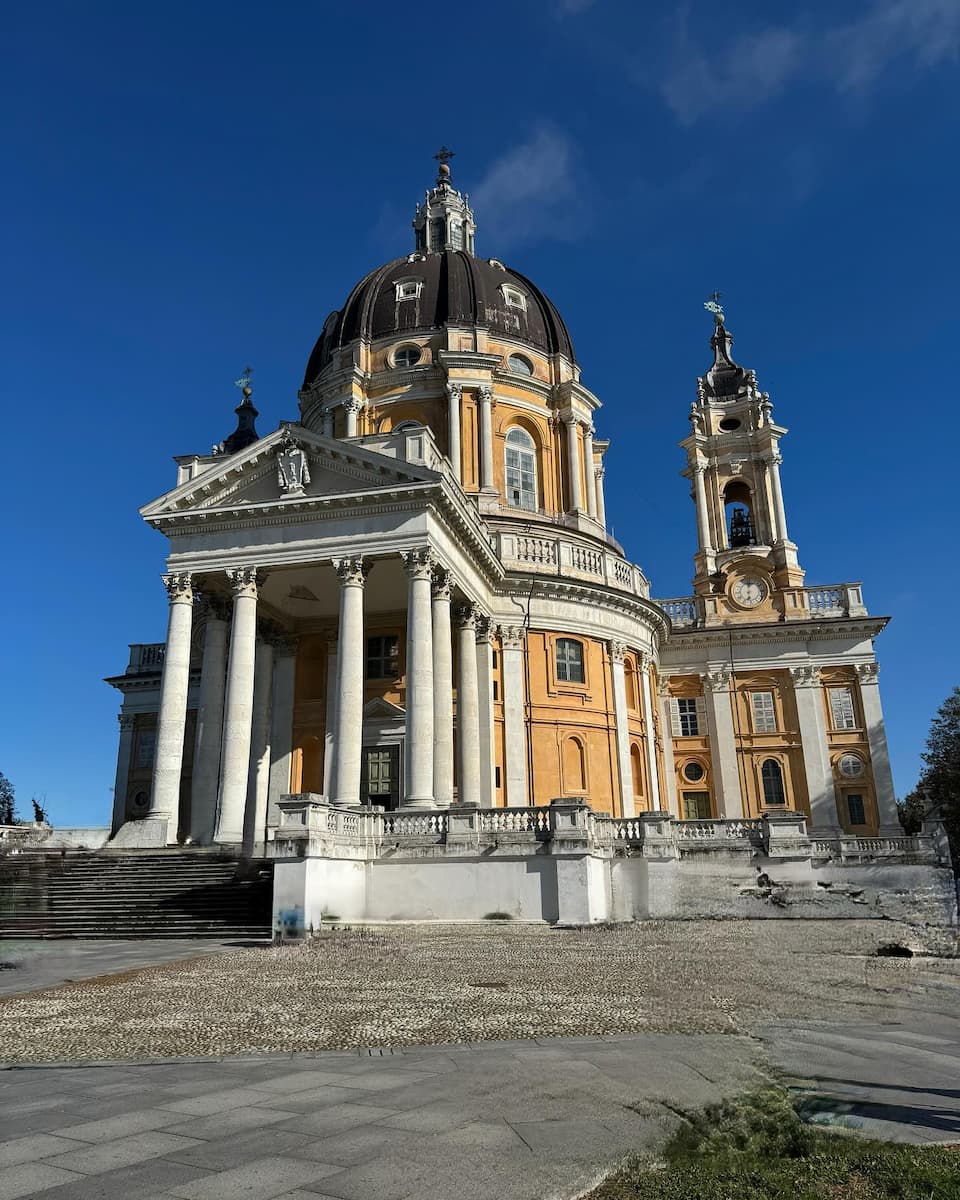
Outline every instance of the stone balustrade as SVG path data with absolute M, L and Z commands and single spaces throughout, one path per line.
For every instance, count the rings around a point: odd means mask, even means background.
M 502 562 L 510 571 L 533 572 L 542 574 L 545 570 L 560 577 L 598 582 L 613 589 L 649 599 L 649 583 L 639 568 L 613 552 L 544 530 L 542 533 L 527 533 L 501 532 L 496 535 L 498 552 Z
M 165 655 L 165 643 L 154 643 L 150 644 L 130 644 L 130 658 L 125 674 L 138 674 L 152 672 L 161 673 Z
M 834 585 L 820 585 L 790 589 L 785 598 L 787 619 L 825 619 L 864 616 L 867 611 L 864 604 L 861 585 L 857 583 L 842 583 Z M 674 629 L 702 628 L 709 623 L 703 597 L 688 596 L 653 600 L 668 616 Z M 708 597 L 710 601 L 715 603 L 715 597 Z

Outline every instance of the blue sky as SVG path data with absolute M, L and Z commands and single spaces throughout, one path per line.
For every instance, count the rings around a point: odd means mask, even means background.
M 475 201 L 478 253 L 502 257 L 543 286 L 569 322 L 586 384 L 604 400 L 598 435 L 611 437 L 606 504 L 614 531 L 663 596 L 688 594 L 696 527 L 680 450 L 696 376 L 708 365 L 706 296 L 721 289 L 740 362 L 755 369 L 785 426 L 783 478 L 790 527 L 810 584 L 862 578 L 870 611 L 895 617 L 877 644 L 897 789 L 913 786 L 930 717 L 959 679 L 957 647 L 957 469 L 950 422 L 956 388 L 959 0 L 654 4 L 641 0 L 515 0 L 429 10 L 399 4 L 39 3 L 4 9 L 2 246 L 3 515 L 6 586 L 0 592 L 5 713 L 0 730 L 0 770 L 15 783 L 21 813 L 40 795 L 57 824 L 105 823 L 110 812 L 120 696 L 100 680 L 124 669 L 127 642 L 164 639 L 163 538 L 141 524 L 136 509 L 174 484 L 173 454 L 205 450 L 233 429 L 234 379 L 253 363 L 261 433 L 296 415 L 296 388 L 321 323 L 366 270 L 412 247 L 410 215 L 435 169 L 431 156 L 442 142 L 455 148 L 454 179 Z

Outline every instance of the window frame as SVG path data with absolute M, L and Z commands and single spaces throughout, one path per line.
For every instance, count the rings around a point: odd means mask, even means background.
M 787 809 L 787 797 L 786 780 L 783 765 L 778 758 L 770 756 L 762 760 L 759 774 L 763 806 L 780 810 Z M 771 792 L 775 789 L 779 790 L 779 800 L 775 796 L 771 798 Z M 772 772 L 768 775 L 767 768 L 772 765 L 775 769 L 775 776 Z
M 558 636 L 554 642 L 554 652 L 553 656 L 555 673 L 558 684 L 570 686 L 586 687 L 586 663 L 585 642 L 576 638 L 565 636 Z M 577 679 L 572 679 L 561 674 L 561 647 L 566 648 L 568 646 L 576 646 L 579 650 L 579 663 L 572 663 L 565 657 L 563 661 L 563 669 L 568 671 L 571 665 L 579 666 L 581 678 Z
M 397 303 L 403 302 L 412 299 L 416 300 L 420 298 L 424 285 L 424 280 L 420 279 L 395 280 L 395 298 Z
M 870 824 L 867 802 L 867 795 L 864 789 L 857 791 L 845 790 L 843 794 L 843 801 L 848 827 L 853 828 L 867 828 Z M 853 815 L 850 805 L 851 799 L 856 799 L 859 803 L 863 818 L 862 822 L 853 820 Z
M 671 713 L 673 736 L 680 737 L 698 737 L 705 736 L 702 729 L 704 722 L 705 712 L 704 697 L 681 696 L 671 698 Z M 685 708 L 681 709 L 681 703 L 685 706 L 693 704 L 693 709 Z M 689 718 L 693 719 L 693 729 L 689 728 Z M 684 728 L 685 718 L 688 727 Z
M 423 357 L 423 348 L 413 343 L 408 343 L 396 348 L 392 353 L 391 358 L 391 366 L 396 369 L 408 369 L 421 364 Z M 412 362 L 403 362 L 399 361 L 399 356 L 404 355 L 414 350 L 417 354 L 416 359 Z
M 681 794 L 681 807 L 684 815 L 681 820 L 713 820 L 713 808 L 711 792 L 707 789 L 697 789 L 695 790 L 683 790 Z M 700 812 L 695 816 L 687 815 L 688 804 L 694 800 L 698 805 L 704 802 L 707 810 L 705 814 Z
M 377 633 L 366 635 L 365 640 L 364 671 L 364 679 L 370 681 L 397 679 L 400 675 L 400 633 Z M 382 649 L 376 653 L 371 653 L 371 644 L 375 641 L 381 643 L 381 647 L 392 640 L 396 648 L 394 653 L 388 654 Z M 372 662 L 379 662 L 383 668 L 394 664 L 394 670 L 373 674 L 369 670 Z
M 508 284 L 501 284 L 500 289 L 506 307 L 512 309 L 524 312 L 524 314 L 527 310 L 527 296 L 518 288 Z
M 511 373 L 526 378 L 533 378 L 535 375 L 534 363 L 524 355 L 519 353 L 510 353 L 507 358 L 507 370 Z M 522 365 L 519 369 L 514 365 L 518 363 Z
M 853 687 L 848 684 L 831 686 L 827 688 L 830 713 L 831 729 L 837 732 L 845 732 L 859 728 L 859 721 Z M 846 723 L 847 713 L 840 712 L 845 723 L 838 722 L 836 701 L 843 695 L 849 704 L 848 724 Z M 839 708 L 843 709 L 845 705 L 841 704 Z
M 764 690 L 749 690 L 751 721 L 754 733 L 766 734 L 779 732 L 775 692 L 771 689 Z M 758 711 L 757 700 L 761 700 L 760 711 Z
M 536 441 L 529 431 L 520 425 L 513 425 L 507 430 L 504 441 L 504 484 L 505 498 L 509 507 L 526 511 L 537 512 L 539 508 L 539 479 L 537 445 Z M 520 486 L 518 490 L 520 501 L 516 502 L 512 497 L 511 472 L 518 477 Z M 525 444 L 511 443 L 511 439 L 515 434 L 527 440 Z M 532 477 L 532 487 L 524 488 L 524 475 Z M 511 464 L 510 458 L 511 454 L 517 456 L 517 464 Z M 524 496 L 531 500 L 530 505 L 523 502 Z

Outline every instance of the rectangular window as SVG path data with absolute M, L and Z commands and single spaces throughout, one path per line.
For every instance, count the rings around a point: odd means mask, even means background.
M 866 825 L 864 798 L 862 794 L 857 794 L 847 793 L 846 800 L 849 824 L 852 826 L 861 826 Z
M 494 680 L 492 682 L 492 697 L 495 702 L 499 701 L 499 688 L 498 681 Z
M 463 233 L 463 224 L 454 221 L 451 225 L 451 244 L 454 249 L 462 249 L 464 244 Z
M 854 729 L 857 725 L 851 689 L 847 687 L 830 688 L 830 702 L 833 728 L 837 730 Z
M 501 787 L 501 769 L 499 766 L 495 766 L 495 788 L 498 789 Z
M 431 248 L 435 253 L 444 250 L 446 243 L 446 226 L 445 219 L 432 219 L 430 222 L 431 244 Z
M 557 680 L 564 682 L 570 682 L 582 684 L 585 682 L 584 668 L 583 645 L 577 640 L 561 638 L 557 640 L 556 658 Z
M 705 791 L 683 792 L 683 804 L 684 820 L 707 820 L 711 818 L 709 792 Z
M 389 795 L 392 789 L 391 752 L 387 750 L 373 750 L 367 752 L 368 785 L 368 796 Z
M 697 736 L 700 732 L 697 698 L 678 698 L 676 702 L 678 719 L 680 731 L 680 736 Z
M 144 770 L 152 768 L 155 752 L 156 730 L 141 730 L 138 735 L 136 765 L 138 769 Z
M 366 678 L 373 679 L 395 678 L 399 670 L 399 638 L 394 635 L 369 637 L 367 643 Z
M 777 726 L 773 692 L 752 692 L 751 699 L 754 731 L 760 733 L 776 732 Z

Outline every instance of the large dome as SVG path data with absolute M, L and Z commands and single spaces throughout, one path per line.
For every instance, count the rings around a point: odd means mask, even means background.
M 414 254 L 394 260 L 369 273 L 351 292 L 342 309 L 330 315 L 309 359 L 303 387 L 309 387 L 340 348 L 361 337 L 369 341 L 440 328 L 449 322 L 483 326 L 501 336 L 520 341 L 548 354 L 560 353 L 572 362 L 576 360 L 569 333 L 555 306 L 530 280 L 493 259 L 484 261 L 465 251 L 448 249 L 440 252 Z M 399 299 L 401 284 L 417 285 L 415 298 Z

